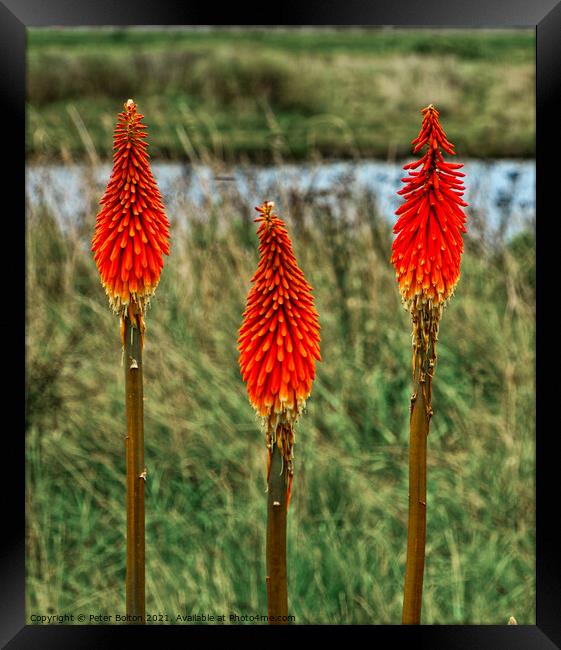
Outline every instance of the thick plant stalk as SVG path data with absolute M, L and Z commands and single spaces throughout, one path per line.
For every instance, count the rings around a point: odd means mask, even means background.
M 127 619 L 134 623 L 145 623 L 145 499 L 144 495 L 146 475 L 144 463 L 144 425 L 143 404 L 142 333 L 131 321 L 127 315 L 124 320 L 126 412 L 127 427 L 126 444 L 126 491 L 127 513 L 126 566 L 126 607 Z
M 432 379 L 424 354 L 421 354 L 421 363 L 417 376 L 414 393 L 411 399 L 409 452 L 409 501 L 407 551 L 402 618 L 403 624 L 419 624 L 421 618 L 426 536 L 426 491 L 427 469 L 427 441 L 432 410 L 430 402 L 430 383 Z
M 273 449 L 268 484 L 267 534 L 266 541 L 266 552 L 268 613 L 270 624 L 286 624 L 288 612 L 286 553 L 287 535 L 286 531 L 287 523 L 287 491 L 289 478 L 287 465 L 283 461 L 279 448 L 275 445 Z

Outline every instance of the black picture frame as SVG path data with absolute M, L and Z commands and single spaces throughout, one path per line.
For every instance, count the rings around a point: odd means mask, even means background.
M 536 626 L 371 626 L 358 631 L 374 643 L 384 640 L 396 644 L 413 644 L 416 648 L 472 650 L 548 650 L 561 647 L 561 555 L 558 532 L 558 507 L 557 405 L 561 387 L 558 357 L 558 313 L 555 291 L 559 291 L 555 273 L 559 252 L 554 248 L 561 240 L 557 188 L 560 184 L 554 155 L 561 150 L 561 6 L 556 0 L 442 1 L 395 0 L 391 3 L 364 3 L 359 0 L 308 2 L 299 7 L 265 6 L 248 11 L 237 3 L 228 6 L 202 7 L 170 2 L 87 0 L 6 0 L 0 4 L 0 103 L 3 144 L 3 197 L 15 199 L 11 211 L 5 206 L 3 244 L 16 258 L 4 257 L 4 289 L 12 293 L 5 300 L 1 319 L 4 348 L 13 354 L 14 362 L 5 402 L 12 413 L 25 381 L 19 379 L 25 355 L 24 332 L 19 321 L 33 305 L 25 305 L 25 191 L 25 67 L 27 27 L 54 25 L 155 25 L 184 24 L 217 25 L 216 19 L 235 25 L 383 25 L 483 27 L 520 26 L 535 27 L 537 36 L 537 129 L 537 259 L 536 472 Z M 213 640 L 219 636 L 267 638 L 270 626 L 25 626 L 25 491 L 24 436 L 17 420 L 2 432 L 3 470 L 1 495 L 4 524 L 0 542 L 0 643 L 6 648 L 101 648 L 115 641 L 122 643 L 150 642 L 171 643 L 171 638 Z M 302 626 L 287 626 L 281 634 L 301 633 Z M 345 634 L 363 626 L 345 626 Z

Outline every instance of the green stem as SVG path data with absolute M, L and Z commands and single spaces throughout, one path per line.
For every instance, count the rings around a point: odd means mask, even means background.
M 145 512 L 144 493 L 146 473 L 144 463 L 143 379 L 142 370 L 142 351 L 141 332 L 126 316 L 124 320 L 126 409 L 127 435 L 125 440 L 126 452 L 127 531 L 126 548 L 126 611 L 129 623 L 145 623 Z
M 268 614 L 270 624 L 287 624 L 288 606 L 287 587 L 286 552 L 287 497 L 288 469 L 279 449 L 275 443 L 273 447 L 268 485 L 268 508 L 266 549 L 267 569 L 267 586 Z M 282 616 L 285 620 L 275 620 Z
M 426 507 L 427 445 L 431 415 L 432 371 L 434 367 L 433 348 L 432 343 L 429 351 L 419 350 L 419 357 L 417 357 L 415 391 L 411 400 L 409 459 L 409 502 L 407 551 L 402 618 L 403 624 L 420 624 L 421 617 L 426 537 Z M 433 363 L 429 365 L 428 358 L 433 359 Z
M 413 331 L 413 353 L 412 362 L 415 391 L 411 400 L 409 459 L 409 502 L 407 550 L 402 617 L 403 624 L 420 624 L 421 616 L 426 537 L 427 440 L 432 414 L 432 383 L 436 362 L 437 354 L 436 350 L 442 306 L 424 302 L 417 297 L 411 308 Z

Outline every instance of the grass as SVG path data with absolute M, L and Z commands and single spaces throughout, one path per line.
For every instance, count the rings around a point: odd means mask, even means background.
M 411 54 L 422 54 L 430 51 L 436 54 L 453 54 L 465 59 L 486 59 L 497 56 L 504 60 L 531 61 L 534 55 L 529 46 L 533 39 L 533 29 L 469 29 L 433 28 L 335 28 L 331 27 L 315 28 L 230 28 L 226 27 L 179 29 L 109 27 L 96 29 L 86 28 L 61 29 L 57 28 L 29 28 L 31 46 L 45 50 L 52 50 L 63 47 L 76 51 L 97 50 L 102 47 L 116 51 L 131 48 L 165 49 L 170 47 L 206 50 L 219 46 L 226 41 L 247 47 L 252 46 L 260 50 L 271 50 L 295 52 L 308 51 L 325 54 L 340 53 L 359 53 L 375 55 L 382 55 L 392 52 Z
M 296 199 L 277 208 L 287 220 L 298 261 L 312 285 L 320 317 L 323 357 L 307 411 L 296 431 L 294 497 L 288 520 L 289 610 L 298 623 L 400 623 L 406 543 L 408 406 L 410 394 L 410 320 L 402 308 L 389 257 L 392 234 L 367 197 L 342 196 L 334 209 Z M 263 436 L 249 403 L 237 367 L 236 336 L 257 256 L 253 208 L 240 197 L 225 197 L 202 213 L 186 205 L 187 225 L 172 232 L 172 250 L 147 319 L 145 370 L 147 612 L 165 614 L 173 624 L 178 614 L 251 615 L 266 612 L 265 572 L 266 454 Z M 534 439 L 534 236 L 527 232 L 501 248 L 490 249 L 468 238 L 460 285 L 442 320 L 428 456 L 428 526 L 423 621 L 430 624 L 505 624 L 512 615 L 521 624 L 535 624 Z M 124 614 L 125 519 L 123 375 L 117 318 L 110 313 L 88 246 L 97 206 L 90 205 L 91 222 L 60 232 L 52 215 L 43 208 L 28 208 L 27 226 L 27 618 L 36 613 Z M 350 225 L 343 215 L 354 213 L 358 220 Z
M 151 128 L 153 157 L 190 159 L 208 154 L 230 162 L 245 160 L 270 162 L 277 154 L 285 158 L 332 157 L 399 157 L 409 155 L 409 140 L 418 127 L 419 108 L 432 102 L 439 107 L 447 131 L 464 156 L 491 157 L 532 157 L 535 151 L 534 34 L 532 30 L 331 29 L 319 30 L 218 30 L 58 29 L 34 28 L 29 30 L 27 152 L 29 157 L 74 160 L 92 154 L 109 159 L 115 115 L 129 96 L 137 101 Z

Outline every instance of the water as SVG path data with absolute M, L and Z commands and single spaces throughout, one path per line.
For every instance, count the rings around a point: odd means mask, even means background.
M 358 198 L 368 193 L 373 199 L 379 213 L 393 223 L 395 211 L 403 200 L 395 192 L 403 187 L 400 179 L 404 177 L 403 164 L 378 161 L 339 161 L 326 163 L 285 164 L 273 167 L 240 166 L 218 172 L 208 166 L 152 162 L 152 169 L 166 205 L 166 211 L 171 221 L 182 222 L 192 210 L 204 210 L 205 206 L 232 196 L 240 198 L 249 209 L 265 200 L 275 200 L 281 215 L 285 206 L 289 205 L 288 197 L 297 195 L 308 201 L 338 202 L 339 206 L 348 206 L 350 202 L 341 204 L 341 198 Z M 535 162 L 510 160 L 483 161 L 469 160 L 462 170 L 466 175 L 466 190 L 464 198 L 470 205 L 466 210 L 470 232 L 504 240 L 523 230 L 535 228 Z M 28 165 L 26 172 L 26 196 L 31 205 L 45 204 L 57 217 L 63 227 L 84 219 L 95 221 L 92 209 L 102 195 L 111 172 L 111 164 L 101 164 L 95 167 L 84 165 Z

